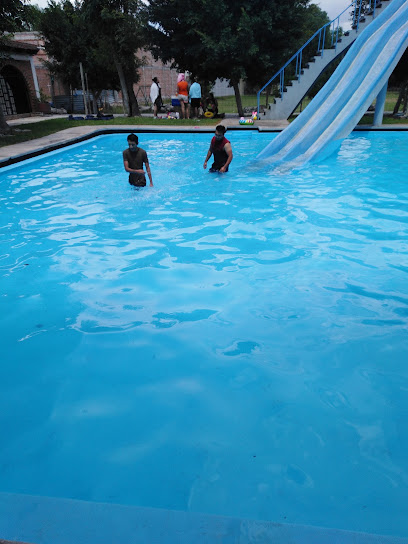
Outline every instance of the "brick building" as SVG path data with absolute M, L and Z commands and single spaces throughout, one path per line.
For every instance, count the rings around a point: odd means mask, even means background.
M 3 61 L 0 68 L 0 106 L 7 117 L 20 114 L 26 114 L 36 110 L 38 107 L 40 96 L 33 58 L 39 49 L 32 44 L 16 43 L 9 43 L 5 47 L 7 57 Z
M 13 37 L 13 51 L 10 59 L 4 67 L 5 73 L 0 80 L 0 87 L 3 86 L 3 100 L 0 88 L 0 102 L 7 116 L 18 114 L 45 111 L 43 102 L 50 102 L 58 107 L 70 105 L 69 90 L 59 80 L 51 76 L 44 62 L 49 59 L 44 47 L 44 42 L 39 32 L 34 31 L 16 32 Z M 140 50 L 137 55 L 145 60 L 145 64 L 139 69 L 140 81 L 133 86 L 140 106 L 150 106 L 150 89 L 153 77 L 157 77 L 160 83 L 163 99 L 176 95 L 178 70 L 172 69 L 170 65 L 155 60 L 149 51 Z M 108 92 L 110 104 L 121 102 L 121 93 Z M 18 107 L 6 106 L 4 102 L 13 103 L 12 94 L 20 96 L 17 101 Z M 9 86 L 9 91 L 5 90 L 7 86 L 4 82 L 7 78 L 11 80 L 13 68 L 14 68 L 13 82 L 19 82 Z M 83 99 L 77 99 L 78 105 L 74 111 L 82 113 Z M 82 91 L 73 90 L 74 95 L 78 94 L 82 96 Z M 29 97 L 24 103 L 22 95 Z
M 36 46 L 37 51 L 33 58 L 34 65 L 37 76 L 38 85 L 41 95 L 42 101 L 53 101 L 54 96 L 65 94 L 68 92 L 63 83 L 57 79 L 51 76 L 43 61 L 48 61 L 49 59 L 44 47 L 44 41 L 41 37 L 39 32 L 35 31 L 26 31 L 24 32 L 18 32 L 14 33 L 13 39 L 18 42 L 29 44 Z
M 16 43 L 16 47 L 25 47 L 24 44 L 30 45 L 32 53 L 31 64 L 36 75 L 36 84 L 38 88 L 38 100 L 41 96 L 42 101 L 46 101 L 57 102 L 54 97 L 68 97 L 69 91 L 61 82 L 51 76 L 44 63 L 48 58 L 47 54 L 44 47 L 44 42 L 39 32 L 33 31 L 19 32 L 14 34 L 13 39 Z M 150 100 L 149 95 L 153 77 L 158 77 L 162 90 L 162 96 L 165 98 L 175 94 L 176 90 L 178 71 L 170 68 L 170 65 L 155 60 L 149 51 L 139 51 L 138 55 L 145 59 L 145 65 L 139 69 L 140 77 L 139 83 L 134 85 L 134 90 L 140 105 L 150 105 Z M 34 103 L 30 111 L 35 111 Z M 121 94 L 114 93 L 120 99 Z M 30 86 L 33 86 L 33 82 L 30 82 Z
M 62 84 L 53 78 L 42 61 L 48 59 L 38 32 L 17 32 L 5 47 L 7 55 L 0 67 L 0 106 L 7 118 L 19 115 L 50 111 L 50 107 L 47 102 L 52 99 L 55 93 L 60 93 L 65 91 Z
M 170 98 L 171 96 L 176 94 L 178 71 L 171 68 L 169 64 L 164 64 L 160 61 L 155 61 L 152 55 L 149 51 L 139 51 L 138 56 L 145 59 L 145 65 L 139 69 L 140 79 L 139 83 L 134 85 L 135 93 L 139 103 L 139 105 L 150 105 L 150 100 L 149 95 L 153 77 L 157 77 L 162 90 L 162 98 Z

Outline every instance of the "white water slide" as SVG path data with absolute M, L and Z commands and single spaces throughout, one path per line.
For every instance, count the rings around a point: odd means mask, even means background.
M 408 45 L 408 0 L 393 0 L 388 7 L 369 25 L 360 34 L 330 79 L 304 111 L 257 156 L 257 162 L 264 162 L 277 166 L 285 164 L 285 168 L 296 168 L 314 159 L 320 160 L 326 157 L 340 145 L 342 139 L 348 136 L 384 86 Z

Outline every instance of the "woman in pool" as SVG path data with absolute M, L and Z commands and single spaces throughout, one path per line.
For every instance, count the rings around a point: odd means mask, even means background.
M 177 87 L 177 97 L 180 103 L 181 109 L 182 118 L 189 119 L 188 91 L 188 84 L 185 78 L 185 74 L 179 74 L 178 78 Z
M 225 137 L 226 128 L 222 125 L 218 125 L 216 128 L 215 135 L 212 139 L 203 167 L 207 169 L 207 162 L 213 154 L 214 156 L 214 161 L 209 171 L 211 173 L 215 172 L 224 173 L 228 171 L 229 164 L 232 162 L 233 156 L 231 144 Z

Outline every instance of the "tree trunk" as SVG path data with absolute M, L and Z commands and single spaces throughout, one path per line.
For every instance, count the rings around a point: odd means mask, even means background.
M 403 117 L 406 117 L 407 115 L 408 103 L 408 82 L 407 80 L 405 87 L 403 97 Z
M 129 101 L 129 116 L 133 117 L 140 116 L 140 111 L 137 99 L 134 92 L 133 85 L 133 78 L 127 77 L 127 86 Z
M 12 129 L 7 123 L 2 109 L 0 106 L 0 134 L 4 135 L 13 133 L 12 132 Z
M 239 83 L 235 81 L 232 81 L 233 85 L 238 113 L 241 118 L 244 114 L 242 104 L 241 96 L 239 87 Z
M 98 106 L 98 102 L 101 94 L 101 91 L 97 91 L 91 90 L 91 94 L 93 95 L 93 114 L 98 114 L 98 110 L 99 110 Z
M 118 74 L 120 82 L 122 93 L 124 109 L 127 116 L 130 116 L 129 102 L 129 98 L 127 88 L 126 79 L 124 73 L 123 68 L 120 62 L 115 58 L 114 59 L 115 67 L 116 67 Z
M 401 103 L 403 100 L 404 93 L 406 88 L 408 84 L 408 80 L 405 80 L 402 84 L 400 88 L 400 92 L 396 103 L 393 111 L 393 115 L 396 115 L 399 111 L 401 104 Z

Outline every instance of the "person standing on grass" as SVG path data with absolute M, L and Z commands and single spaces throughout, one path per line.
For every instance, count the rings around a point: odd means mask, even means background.
M 192 78 L 193 83 L 192 84 L 189 91 L 189 95 L 191 106 L 191 111 L 192 109 L 191 116 L 192 118 L 199 117 L 199 110 L 201 103 L 201 85 L 197 82 L 195 78 Z
M 153 82 L 150 89 L 150 98 L 153 105 L 153 108 L 154 118 L 157 118 L 157 114 L 162 105 L 161 88 L 158 80 L 155 76 L 152 80 Z
M 218 125 L 216 128 L 215 134 L 211 141 L 210 147 L 207 154 L 203 167 L 207 169 L 207 162 L 213 154 L 214 157 L 214 161 L 209 171 L 212 173 L 216 172 L 223 173 L 227 172 L 230 164 L 233 158 L 233 156 L 231 144 L 225 137 L 226 128 L 222 125 Z
M 153 187 L 152 175 L 146 151 L 138 146 L 138 136 L 132 133 L 127 137 L 128 149 L 123 151 L 123 159 L 125 171 L 129 173 L 129 183 L 133 186 L 138 187 L 142 187 L 146 186 L 145 172 L 143 166 L 145 165 L 147 174 L 150 181 L 150 187 Z
M 177 87 L 177 97 L 180 103 L 181 109 L 182 119 L 189 119 L 188 93 L 188 84 L 185 78 L 185 74 L 179 74 L 178 78 Z

